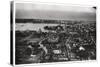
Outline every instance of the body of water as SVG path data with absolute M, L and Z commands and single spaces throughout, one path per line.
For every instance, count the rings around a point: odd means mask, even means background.
M 21 31 L 32 30 L 30 31 L 34 30 L 38 31 L 40 28 L 42 31 L 46 31 L 44 29 L 45 26 L 56 26 L 60 24 L 43 24 L 39 23 L 41 24 L 37 23 L 39 24 L 27 23 L 16 23 L 15 26 L 15 30 L 17 31 Z

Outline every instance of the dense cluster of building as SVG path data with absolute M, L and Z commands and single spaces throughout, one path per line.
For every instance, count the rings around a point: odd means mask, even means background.
M 40 28 L 39 31 L 35 31 L 27 32 L 28 34 L 24 37 L 20 38 L 20 36 L 18 41 L 17 39 L 16 46 L 18 49 L 16 49 L 16 54 L 17 54 L 16 56 L 18 61 L 23 62 L 28 61 L 25 63 L 36 63 L 53 62 L 65 61 L 84 60 L 92 60 L 96 59 L 96 25 L 95 21 L 94 23 L 76 23 L 72 22 L 74 23 L 63 23 L 56 26 L 45 26 L 44 29 L 49 31 L 45 32 L 43 32 Z M 24 46 L 23 50 L 19 50 L 19 48 L 21 45 L 21 44 L 25 44 L 22 46 Z M 20 32 L 16 32 L 16 36 L 20 35 Z M 24 31 L 24 33 L 22 35 L 26 33 Z M 21 59 L 24 58 L 24 60 Z

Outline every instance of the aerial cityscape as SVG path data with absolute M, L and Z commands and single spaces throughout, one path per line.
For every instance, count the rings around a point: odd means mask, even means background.
M 16 26 L 16 64 L 20 64 L 35 63 L 42 63 L 53 62 L 68 61 L 91 60 L 95 60 L 96 58 L 96 22 L 94 21 L 95 22 L 75 21 L 66 21 L 60 20 L 62 21 L 54 20 L 41 20 L 35 19 L 31 22 L 25 23 L 18 23 L 15 25 L 19 27 L 17 28 Z M 59 23 L 59 22 L 63 22 L 64 23 Z M 43 23 L 38 23 L 41 22 Z M 53 22 L 55 23 L 52 23 Z M 33 29 L 30 29 L 31 28 Z M 35 29 L 36 28 L 38 29 Z
M 96 60 L 96 7 L 87 6 L 79 6 L 71 5 L 71 6 L 55 4 L 47 4 L 37 3 L 39 4 L 31 3 L 16 3 L 15 19 L 14 18 L 15 22 L 15 64 L 27 64 L 42 63 L 61 62 L 66 62 L 71 61 L 69 62 L 76 61 L 81 61 L 92 60 Z

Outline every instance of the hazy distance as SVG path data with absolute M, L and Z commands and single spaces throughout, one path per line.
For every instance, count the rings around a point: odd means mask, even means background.
M 54 5 L 44 4 L 40 4 L 26 3 L 16 3 L 16 7 L 15 5 L 16 9 L 16 16 L 15 14 L 16 19 L 51 19 L 51 20 L 53 19 L 57 20 L 55 19 L 60 20 L 82 20 L 91 21 L 95 21 L 96 19 L 96 10 L 95 9 L 91 7 L 81 6 L 73 6 L 75 5 L 71 6 L 59 5 Z

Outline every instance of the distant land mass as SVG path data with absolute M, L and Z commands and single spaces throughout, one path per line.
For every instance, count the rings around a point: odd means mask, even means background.
M 69 22 L 74 23 L 72 22 L 77 23 L 83 23 L 84 22 L 88 23 L 92 22 L 90 23 L 95 22 L 97 21 L 92 21 L 80 20 L 56 20 L 52 19 L 54 20 L 48 19 L 15 19 L 15 22 L 18 23 L 51 23 L 49 24 L 53 23 L 52 24 L 60 23 L 64 24 L 62 23 L 71 23 Z

